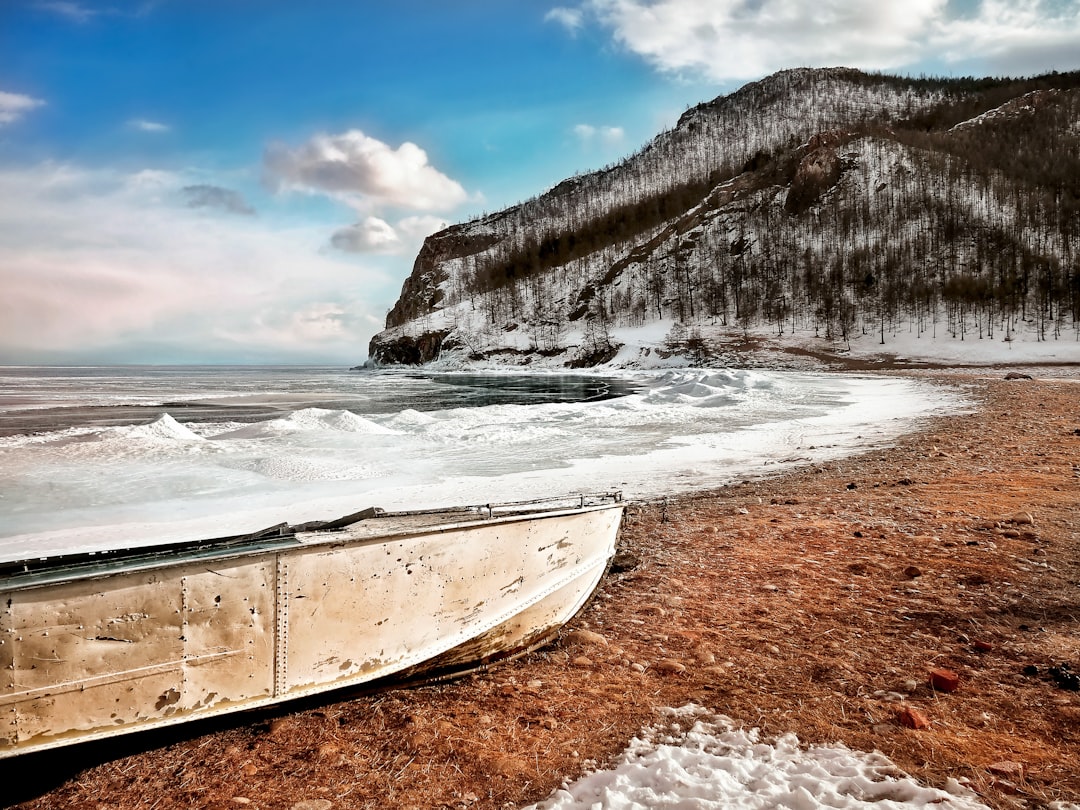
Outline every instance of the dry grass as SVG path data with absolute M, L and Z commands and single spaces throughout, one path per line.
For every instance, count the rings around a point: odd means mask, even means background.
M 34 761 L 59 774 L 52 785 L 23 786 L 24 810 L 71 808 L 244 808 L 277 810 L 318 799 L 309 808 L 499 808 L 541 799 L 562 782 L 617 755 L 641 727 L 656 721 L 655 709 L 695 701 L 769 735 L 793 731 L 806 743 L 834 743 L 883 752 L 905 770 L 934 785 L 950 777 L 965 779 L 995 808 L 1036 807 L 1055 799 L 1080 801 L 1080 695 L 1023 673 L 1024 667 L 1080 662 L 1080 385 L 1062 381 L 978 381 L 971 391 L 982 403 L 977 413 L 943 419 L 893 448 L 703 495 L 632 507 L 621 544 L 641 561 L 633 570 L 609 575 L 595 599 L 557 643 L 538 654 L 453 683 L 363 697 L 179 739 L 131 737 L 124 744 L 163 746 L 135 753 L 93 750 L 104 761 L 65 777 L 72 750 Z M 936 694 L 927 683 L 928 670 L 942 665 L 960 674 L 959 690 Z M 916 731 L 895 721 L 899 706 L 912 706 L 930 718 L 930 728 Z M 1000 762 L 1018 762 L 1024 770 L 1001 776 L 989 768 Z M 1030 512 L 1034 524 L 1009 522 L 1019 512 Z M 20 785 L 9 761 L 5 783 Z

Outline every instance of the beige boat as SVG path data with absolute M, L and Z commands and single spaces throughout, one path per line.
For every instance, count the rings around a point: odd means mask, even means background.
M 0 564 L 0 758 L 258 707 L 387 678 L 438 677 L 522 653 L 550 639 L 582 607 L 599 582 L 613 553 L 624 506 L 617 494 L 577 500 L 570 506 L 509 505 L 408 513 L 368 511 L 327 523 L 279 527 L 250 536 Z

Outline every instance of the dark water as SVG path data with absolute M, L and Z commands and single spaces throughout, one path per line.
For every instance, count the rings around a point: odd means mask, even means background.
M 42 367 L 0 367 L 0 437 L 85 426 L 102 427 L 147 423 L 166 413 L 181 422 L 257 422 L 302 408 L 346 410 L 362 415 L 388 414 L 404 410 L 429 411 L 497 405 L 521 405 L 599 401 L 632 394 L 637 388 L 630 380 L 596 376 L 545 374 L 417 373 L 413 371 L 352 371 L 336 367 L 251 366 L 241 367 L 129 367 L 58 368 Z

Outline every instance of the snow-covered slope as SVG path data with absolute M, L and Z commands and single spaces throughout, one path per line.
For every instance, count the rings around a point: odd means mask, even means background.
M 430 237 L 369 355 L 378 363 L 416 363 L 449 356 L 590 366 L 619 356 L 619 331 L 666 323 L 656 348 L 706 361 L 724 350 L 713 336 L 767 334 L 789 341 L 811 336 L 844 343 L 873 332 L 881 345 L 902 332 L 934 337 L 1077 342 L 1080 326 L 1080 198 L 1079 75 L 1014 82 L 938 82 L 867 75 L 847 69 L 785 71 L 688 111 L 676 126 L 618 165 L 568 180 L 533 200 Z

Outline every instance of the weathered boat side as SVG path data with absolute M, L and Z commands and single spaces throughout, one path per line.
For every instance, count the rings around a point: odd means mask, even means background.
M 623 506 L 616 504 L 483 518 L 403 516 L 362 521 L 331 532 L 300 531 L 281 537 L 246 538 L 189 547 L 174 557 L 153 552 L 14 569 L 0 573 L 0 757 L 256 707 L 406 673 L 412 675 L 490 660 L 525 648 L 548 636 L 577 612 L 595 588 L 614 549 Z

